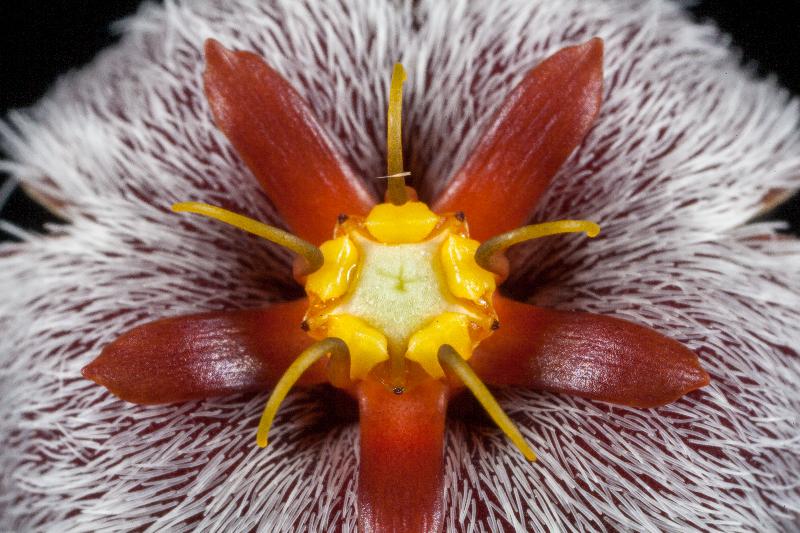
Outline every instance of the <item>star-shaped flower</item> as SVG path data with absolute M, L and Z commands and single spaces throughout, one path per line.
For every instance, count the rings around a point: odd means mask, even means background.
M 772 236 L 773 226 L 744 224 L 776 193 L 798 186 L 797 113 L 769 86 L 738 75 L 720 82 L 716 75 L 737 69 L 707 28 L 691 27 L 676 8 L 650 3 L 640 5 L 499 3 L 491 7 L 419 3 L 412 8 L 366 5 L 351 11 L 329 4 L 185 3 L 150 9 L 132 24 L 125 42 L 84 73 L 62 83 L 49 99 L 6 132 L 20 180 L 72 222 L 57 235 L 3 248 L 1 264 L 3 351 L 3 517 L 14 528 L 185 527 L 315 531 L 355 523 L 355 429 L 322 430 L 310 417 L 316 397 L 291 398 L 279 413 L 269 453 L 251 447 L 251 433 L 264 396 L 145 408 L 128 407 L 77 377 L 78 369 L 123 332 L 153 319 L 206 310 L 254 307 L 295 297 L 286 256 L 222 226 L 165 213 L 165 205 L 196 197 L 266 221 L 278 219 L 239 155 L 215 128 L 202 93 L 200 43 L 211 35 L 238 49 L 255 50 L 296 87 L 356 175 L 380 176 L 383 73 L 395 57 L 411 67 L 406 139 L 411 170 L 423 198 L 444 198 L 459 188 L 442 181 L 465 163 L 506 94 L 533 67 L 555 50 L 599 34 L 607 41 L 605 103 L 594 128 L 553 180 L 532 220 L 590 216 L 604 222 L 604 239 L 587 246 L 576 239 L 559 239 L 514 255 L 508 289 L 517 299 L 551 307 L 599 312 L 654 326 L 699 353 L 714 379 L 706 392 L 652 412 L 515 389 L 502 395 L 500 401 L 541 455 L 533 469 L 491 428 L 482 435 L 454 426 L 445 448 L 445 522 L 450 529 L 517 527 L 735 528 L 780 527 L 796 521 L 799 497 L 791 479 L 799 464 L 796 422 L 798 365 L 792 343 L 798 336 L 797 242 Z

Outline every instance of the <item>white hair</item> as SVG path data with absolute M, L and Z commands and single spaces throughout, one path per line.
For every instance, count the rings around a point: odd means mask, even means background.
M 123 23 L 124 38 L 83 70 L 65 75 L 37 107 L 11 115 L 0 131 L 10 157 L 1 166 L 70 223 L 0 249 L 0 530 L 339 531 L 354 531 L 358 428 L 319 429 L 320 403 L 312 392 L 294 394 L 280 411 L 266 452 L 254 446 L 254 432 L 266 394 L 156 407 L 127 405 L 80 376 L 80 369 L 124 331 L 155 318 L 213 309 L 248 307 L 296 296 L 286 255 L 227 226 L 171 214 L 166 206 L 185 199 L 216 203 L 262 220 L 277 220 L 271 204 L 225 138 L 214 126 L 202 91 L 203 41 L 211 36 L 229 47 L 258 52 L 302 93 L 360 176 L 383 175 L 385 112 L 390 65 L 399 59 L 406 67 L 406 154 L 423 197 L 431 198 L 465 159 L 493 111 L 524 73 L 558 48 L 598 35 L 605 40 L 605 99 L 599 119 L 583 144 L 561 169 L 534 219 L 591 218 L 603 225 L 602 237 L 592 242 L 565 236 L 527 247 L 515 255 L 511 293 L 542 305 L 608 314 L 649 325 L 695 349 L 712 376 L 712 385 L 662 409 L 638 410 L 527 390 L 502 390 L 497 395 L 541 458 L 529 465 L 497 429 L 450 421 L 446 445 L 446 523 L 449 531 L 719 530 L 738 531 L 793 529 L 800 521 L 800 243 L 777 233 L 778 223 L 747 223 L 780 195 L 800 186 L 799 106 L 784 91 L 744 70 L 714 26 L 694 24 L 677 4 L 649 0 L 359 1 L 166 0 L 163 5 L 147 5 Z

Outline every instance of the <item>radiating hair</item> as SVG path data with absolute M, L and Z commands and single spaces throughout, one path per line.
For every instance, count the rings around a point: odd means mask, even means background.
M 202 90 L 202 43 L 211 36 L 230 47 L 255 51 L 294 85 L 312 106 L 342 154 L 365 177 L 384 175 L 385 101 L 392 62 L 402 61 L 408 70 L 405 141 L 412 179 L 427 199 L 447 185 L 440 180 L 462 164 L 488 117 L 523 74 L 556 49 L 598 35 L 606 41 L 605 101 L 597 124 L 557 177 L 533 219 L 589 218 L 603 222 L 604 238 L 596 247 L 578 247 L 574 238 L 558 238 L 519 250 L 511 292 L 537 303 L 626 317 L 658 329 L 697 351 L 713 381 L 703 392 L 657 410 L 636 410 L 550 394 L 511 389 L 498 394 L 502 404 L 537 449 L 540 461 L 530 466 L 494 428 L 450 423 L 446 447 L 446 522 L 450 531 L 543 530 L 786 530 L 800 521 L 800 432 L 800 243 L 776 233 L 777 223 L 747 223 L 786 191 L 800 187 L 799 105 L 771 81 L 754 79 L 713 26 L 693 24 L 679 6 L 661 1 L 586 0 L 453 2 L 166 0 L 162 6 L 148 5 L 121 25 L 125 37 L 86 68 L 64 77 L 34 109 L 11 115 L 0 129 L 9 157 L 1 166 L 70 223 L 0 249 L 0 529 L 90 531 L 119 529 L 246 531 L 330 531 L 355 529 L 356 428 L 315 425 L 320 406 L 313 393 L 291 395 L 275 421 L 273 445 L 265 452 L 251 442 L 266 394 L 158 407 L 127 406 L 80 376 L 80 368 L 122 332 L 154 318 L 209 309 L 247 307 L 298 295 L 288 274 L 288 256 L 228 227 L 171 214 L 169 204 L 196 197 L 274 223 L 276 215 L 257 183 L 212 121 Z

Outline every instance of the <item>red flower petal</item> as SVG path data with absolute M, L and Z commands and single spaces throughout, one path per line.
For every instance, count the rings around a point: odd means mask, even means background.
M 470 360 L 470 364 L 483 379 L 492 384 L 527 386 L 555 392 L 564 392 L 598 400 L 636 407 L 654 407 L 674 401 L 683 395 L 709 383 L 709 376 L 700 366 L 697 356 L 681 344 L 658 333 L 652 329 L 616 318 L 586 313 L 558 311 L 536 307 L 495 296 L 495 304 L 500 320 L 500 329 L 494 335 L 483 341 Z
M 437 532 L 441 530 L 443 517 L 442 501 L 443 495 L 443 445 L 447 396 L 447 387 L 441 382 L 429 379 L 399 395 L 373 379 L 367 378 L 359 384 L 358 393 L 360 412 L 360 443 L 361 453 L 358 485 L 359 531 L 363 533 L 378 532 Z
M 468 160 L 448 185 L 441 197 L 434 202 L 433 209 L 437 212 L 464 211 L 468 218 L 474 239 L 482 240 L 525 224 L 537 202 L 555 173 L 582 140 L 595 120 L 602 100 L 602 69 L 603 43 L 598 37 L 581 45 L 564 48 L 535 67 L 507 97 L 496 117 Z
M 289 83 L 254 53 L 230 51 L 214 40 L 207 40 L 205 49 L 207 68 L 204 77 L 206 94 L 217 126 L 228 138 L 244 161 L 259 180 L 274 204 L 293 232 L 315 244 L 330 238 L 338 214 L 366 214 L 376 201 L 333 149 L 324 131 L 305 102 Z
M 298 354 L 314 341 L 299 328 L 308 304 L 304 299 L 260 309 L 214 312 L 159 320 L 134 328 L 106 347 L 96 359 L 82 370 L 83 376 L 106 387 L 114 394 L 124 400 L 144 404 L 159 404 L 199 399 L 246 391 L 265 390 L 271 388 Z M 325 376 L 321 365 L 306 373 L 301 383 L 324 382 Z

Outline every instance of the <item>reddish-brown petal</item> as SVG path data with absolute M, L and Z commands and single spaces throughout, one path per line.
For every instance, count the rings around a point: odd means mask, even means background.
M 403 533 L 421 533 L 438 532 L 442 529 L 443 467 L 443 445 L 447 396 L 447 386 L 438 381 L 429 379 L 399 395 L 376 380 L 369 378 L 359 383 L 358 392 L 360 415 L 360 459 L 358 487 L 359 532 L 364 533 L 382 532 Z
M 207 67 L 204 77 L 206 94 L 216 123 L 260 182 L 293 232 L 315 244 L 330 238 L 338 214 L 366 214 L 376 201 L 333 148 L 325 132 L 306 103 L 290 84 L 254 53 L 230 51 L 215 40 L 207 40 L 205 50 Z
M 155 404 L 185 401 L 246 391 L 267 390 L 273 386 L 296 356 L 314 341 L 299 328 L 308 304 L 305 299 L 260 309 L 213 312 L 158 320 L 132 329 L 106 347 L 96 359 L 82 370 L 83 376 L 104 386 L 121 399 L 139 404 Z M 301 383 L 314 383 L 324 381 L 324 368 L 319 365 L 308 371 Z
M 501 385 L 519 385 L 551 391 L 573 394 L 593 399 L 642 408 L 663 405 L 709 383 L 709 376 L 701 367 L 696 355 L 678 342 L 664 336 L 649 328 L 616 318 L 586 313 L 551 310 L 520 303 L 498 296 L 494 300 L 501 327 L 494 335 L 483 341 L 470 360 L 470 364 L 485 382 Z
M 482 240 L 525 224 L 537 202 L 555 173 L 585 136 L 597 115 L 602 101 L 602 71 L 603 43 L 598 37 L 581 45 L 564 48 L 535 67 L 507 97 L 494 120 L 463 167 L 459 170 L 433 205 L 435 212 L 463 211 L 467 216 L 473 237 Z

